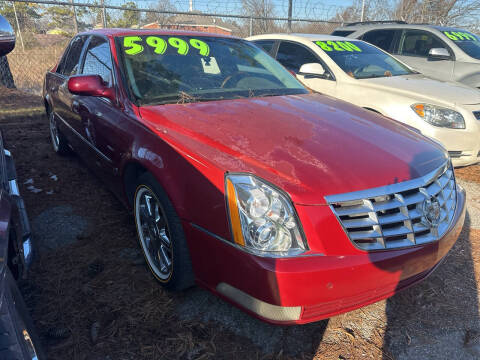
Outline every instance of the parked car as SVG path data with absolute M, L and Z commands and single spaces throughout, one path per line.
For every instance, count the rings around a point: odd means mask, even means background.
M 282 66 L 259 48 L 244 40 L 220 35 L 179 31 L 110 29 L 83 33 L 74 37 L 58 65 L 46 74 L 44 96 L 55 152 L 64 153 L 72 149 L 86 161 L 134 213 L 139 241 L 151 272 L 162 285 L 172 289 L 184 289 L 196 282 L 255 316 L 273 323 L 308 323 L 356 308 L 387 297 L 427 276 L 445 256 L 456 240 L 464 222 L 465 192 L 456 185 L 448 154 L 443 147 L 396 122 L 342 101 L 309 92 Z
M 413 68 L 430 77 L 444 81 L 457 81 L 475 88 L 480 88 L 480 38 L 475 34 L 460 28 L 430 25 L 426 24 L 409 24 L 399 21 L 391 22 L 374 22 L 354 23 L 335 29 L 332 35 L 349 37 L 364 40 L 390 53 Z
M 14 49 L 15 45 L 15 34 L 12 27 L 9 23 L 4 17 L 0 15 L 0 57 L 8 54 Z
M 465 85 L 442 82 L 431 79 L 411 69 L 385 52 L 365 42 L 336 36 L 300 34 L 292 35 L 280 34 L 254 36 L 247 38 L 268 52 L 288 69 L 293 72 L 302 83 L 313 90 L 336 97 L 367 109 L 380 113 L 417 129 L 423 134 L 439 141 L 447 148 L 455 166 L 463 166 L 480 162 L 480 92 Z
M 13 158 L 10 152 L 4 148 L 2 133 L 0 133 L 0 359 L 37 360 L 44 359 L 37 334 L 21 294 L 15 280 L 26 277 L 27 271 L 33 260 L 33 246 L 29 222 L 24 203 L 19 191 Z M 14 46 L 15 37 L 11 38 L 11 28 L 4 18 L 0 16 L 0 55 L 6 55 Z

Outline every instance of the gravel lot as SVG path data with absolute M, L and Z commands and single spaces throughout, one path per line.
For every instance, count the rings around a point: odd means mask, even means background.
M 98 179 L 75 157 L 62 158 L 55 155 L 50 148 L 47 121 L 41 111 L 41 98 L 0 88 L 0 126 L 16 162 L 18 175 L 40 253 L 28 279 L 22 283 L 21 287 L 50 359 L 120 359 L 427 359 L 480 359 L 480 326 L 478 304 L 478 290 L 480 255 L 480 165 L 456 170 L 458 181 L 467 190 L 468 206 L 467 221 L 460 239 L 442 265 L 426 281 L 387 300 L 325 321 L 303 326 L 280 327 L 268 325 L 252 318 L 201 289 L 195 288 L 183 293 L 172 293 L 164 290 L 153 281 L 139 251 L 132 217 Z

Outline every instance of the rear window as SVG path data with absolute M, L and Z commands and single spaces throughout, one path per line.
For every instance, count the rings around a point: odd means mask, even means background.
M 355 31 L 347 30 L 336 30 L 330 34 L 333 36 L 337 36 L 346 37 L 354 32 Z

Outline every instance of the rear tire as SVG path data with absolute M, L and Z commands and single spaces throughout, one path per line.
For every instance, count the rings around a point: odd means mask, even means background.
M 134 213 L 138 238 L 146 261 L 153 275 L 164 287 L 174 290 L 184 290 L 194 285 L 194 276 L 188 248 L 181 222 L 166 193 L 150 173 L 144 173 L 138 180 L 134 200 Z
M 53 111 L 49 111 L 47 114 L 49 118 L 49 123 L 50 135 L 53 149 L 57 154 L 62 155 L 67 155 L 71 154 L 71 151 L 67 141 L 63 134 L 62 134 L 58 128 L 57 120 L 54 115 Z

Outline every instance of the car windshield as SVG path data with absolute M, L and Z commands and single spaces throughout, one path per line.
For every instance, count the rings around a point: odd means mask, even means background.
M 345 72 L 352 77 L 359 79 L 405 75 L 416 73 L 404 65 L 391 56 L 373 46 L 361 41 L 340 41 L 324 40 L 313 42 L 318 46 Z
M 140 105 L 207 101 L 254 97 L 286 95 L 307 93 L 306 89 L 286 70 L 270 56 L 250 43 L 240 39 L 199 36 L 188 36 L 146 35 L 118 37 L 116 41 L 123 58 L 126 77 L 131 92 Z
M 480 59 L 480 39 L 478 36 L 463 30 L 460 31 L 455 29 L 450 31 L 442 31 L 443 34 L 449 38 L 467 54 L 472 57 L 476 59 Z

